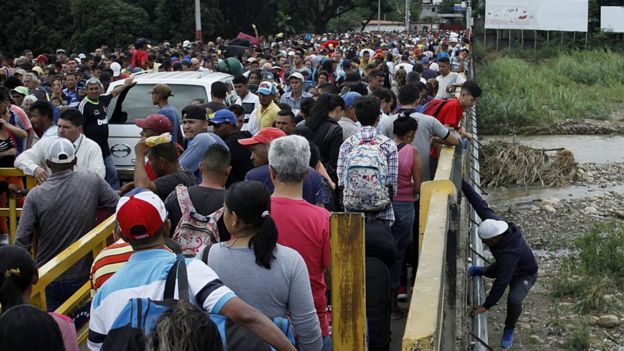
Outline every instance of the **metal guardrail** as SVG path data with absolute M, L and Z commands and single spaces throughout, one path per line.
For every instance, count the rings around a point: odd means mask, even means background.
M 114 230 L 117 222 L 114 215 L 108 218 L 45 264 L 39 268 L 39 279 L 36 285 L 32 289 L 32 293 L 31 297 L 32 303 L 42 309 L 47 310 L 47 306 L 45 292 L 45 288 L 80 260 L 91 253 L 94 259 L 107 245 L 107 240 Z M 90 300 L 90 283 L 86 282 L 82 287 L 58 308 L 55 312 L 61 314 L 69 314 L 82 304 Z M 78 331 L 78 341 L 80 345 L 87 341 L 88 324 Z
M 453 181 L 461 167 L 456 160 L 458 156 L 453 147 L 442 147 L 434 180 L 423 182 L 421 186 L 419 237 L 419 264 L 402 342 L 402 351 L 424 350 L 439 350 L 448 349 L 449 345 L 444 346 L 443 328 L 445 330 L 444 304 L 447 297 L 455 294 L 448 288 L 447 273 L 448 266 L 447 249 L 451 249 L 447 244 L 450 226 L 450 206 L 455 203 L 457 192 L 456 187 Z
M 9 242 L 14 244 L 17 225 L 17 218 L 21 216 L 22 209 L 17 207 L 17 197 L 9 194 L 8 199 L 8 208 L 0 207 L 0 217 L 8 217 L 9 221 L 8 225 L 9 231 Z M 24 177 L 26 181 L 25 180 L 26 189 L 30 190 L 37 185 L 36 180 L 31 176 L 24 173 L 20 170 L 16 168 L 6 168 L 0 167 L 0 176 L 5 177 Z
M 473 139 L 468 149 L 469 156 L 467 161 L 468 165 L 467 169 L 469 173 L 469 181 L 477 193 L 481 195 L 480 180 L 479 150 L 481 145 L 479 141 L 478 133 L 476 108 L 472 107 L 469 111 L 466 111 L 466 130 L 473 135 Z M 474 351 L 484 351 L 489 349 L 488 343 L 489 341 L 487 319 L 487 313 L 481 313 L 472 318 L 471 337 Z M 472 264 L 479 265 L 485 265 L 483 258 L 483 245 L 478 235 L 478 224 L 480 220 L 473 208 L 468 205 L 470 209 L 469 222 L 469 229 L 471 254 Z M 470 292 L 472 306 L 480 305 L 484 303 L 486 295 L 484 278 L 480 276 L 471 278 L 472 284 L 472 288 Z M 467 73 L 469 78 L 474 79 L 474 65 L 470 65 L 470 69 Z

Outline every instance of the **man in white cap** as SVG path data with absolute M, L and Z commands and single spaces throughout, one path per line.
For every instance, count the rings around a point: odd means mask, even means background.
M 308 97 L 312 97 L 312 94 L 303 91 L 304 85 L 304 78 L 302 74 L 297 72 L 291 74 L 288 78 L 288 83 L 291 89 L 291 90 L 282 95 L 280 102 L 289 105 L 292 109 L 296 110 L 300 110 L 300 103 L 302 99 Z
M 46 163 L 51 172 L 47 181 L 31 190 L 28 195 L 24 204 L 16 235 L 16 245 L 30 249 L 36 239 L 37 245 L 36 261 L 39 268 L 95 227 L 97 208 L 114 209 L 119 197 L 102 177 L 90 171 L 74 172 L 77 161 L 74 144 L 66 138 L 59 138 L 49 145 Z M 46 288 L 47 307 L 49 311 L 54 311 L 88 280 L 91 261 L 89 257 L 78 262 Z
M 514 223 L 505 221 L 501 218 L 489 207 L 487 203 L 467 182 L 462 181 L 462 190 L 467 199 L 482 220 L 478 230 L 478 234 L 484 244 L 488 246 L 496 261 L 488 266 L 470 266 L 467 273 L 471 276 L 484 276 L 495 279 L 491 289 L 484 303 L 473 308 L 471 314 L 475 315 L 485 312 L 497 304 L 509 285 L 509 290 L 507 302 L 507 315 L 500 346 L 506 349 L 512 346 L 513 340 L 513 334 L 516 323 L 522 312 L 522 302 L 536 281 L 538 268 L 533 252 L 525 240 L 519 227 Z

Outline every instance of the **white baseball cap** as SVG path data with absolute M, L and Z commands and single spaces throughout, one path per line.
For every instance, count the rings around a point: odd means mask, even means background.
M 74 146 L 68 139 L 62 138 L 57 138 L 51 145 L 48 152 L 48 160 L 54 163 L 59 164 L 64 164 L 71 163 L 75 158 L 75 151 Z
M 121 73 L 121 66 L 120 64 L 116 62 L 112 62 L 110 65 L 110 68 L 113 72 L 113 77 L 119 77 Z
M 486 219 L 485 221 L 482 221 L 478 228 L 478 233 L 479 237 L 483 240 L 490 239 L 502 234 L 507 231 L 508 227 L 509 227 L 507 223 L 503 221 L 490 219 Z

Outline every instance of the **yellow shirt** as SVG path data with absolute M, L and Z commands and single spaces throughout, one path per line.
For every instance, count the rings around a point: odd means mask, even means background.
M 277 112 L 281 109 L 274 102 L 270 102 L 272 103 L 265 109 L 263 109 L 262 105 L 258 105 L 257 116 L 259 130 L 260 129 L 268 127 L 272 127 L 277 117 Z

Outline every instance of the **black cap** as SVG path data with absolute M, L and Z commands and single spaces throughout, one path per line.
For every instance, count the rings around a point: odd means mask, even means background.
M 188 105 L 183 108 L 182 113 L 182 118 L 185 119 L 207 120 L 207 116 L 206 111 L 205 109 L 199 106 L 193 105 Z

